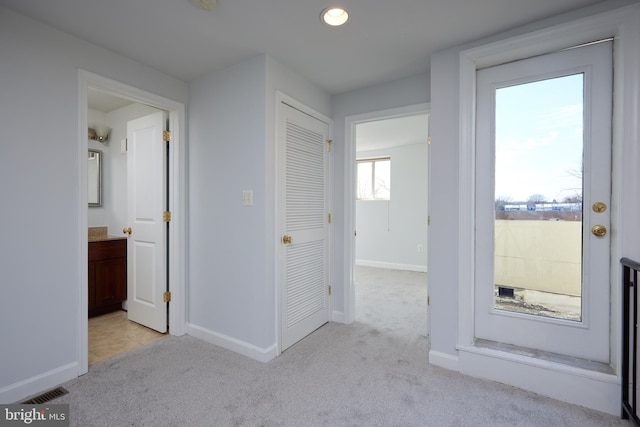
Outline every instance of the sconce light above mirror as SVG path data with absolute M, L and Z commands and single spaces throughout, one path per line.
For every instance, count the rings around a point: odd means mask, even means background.
M 88 129 L 88 138 L 91 140 L 95 140 L 102 143 L 106 143 L 108 141 L 109 137 L 110 128 L 106 126 L 102 125 L 94 125 L 94 127 Z

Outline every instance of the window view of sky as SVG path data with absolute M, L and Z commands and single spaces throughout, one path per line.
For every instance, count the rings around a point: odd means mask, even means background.
M 582 196 L 583 116 L 583 73 L 518 85 L 496 90 L 495 185 L 495 197 L 512 201 L 527 201 L 532 195 L 541 194 L 546 202 L 554 201 L 561 202 L 570 197 Z

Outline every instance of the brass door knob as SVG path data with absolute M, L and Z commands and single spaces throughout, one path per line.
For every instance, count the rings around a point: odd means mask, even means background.
M 606 211 L 607 207 L 607 206 L 605 203 L 601 202 L 595 202 L 592 206 L 593 211 L 597 213 L 602 213 Z
M 131 235 L 132 231 L 132 228 L 130 227 L 126 228 L 123 228 L 123 233 Z
M 290 244 L 294 241 L 293 240 L 292 236 L 286 235 L 285 234 L 282 238 L 282 243 L 285 244 Z
M 607 233 L 607 229 L 605 226 L 601 225 L 595 225 L 591 230 L 593 234 L 599 237 L 602 237 L 606 235 Z

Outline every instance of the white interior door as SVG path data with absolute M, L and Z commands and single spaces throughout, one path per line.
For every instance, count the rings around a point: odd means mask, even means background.
M 281 350 L 284 350 L 329 321 L 330 312 L 328 286 L 328 199 L 327 195 L 328 169 L 328 153 L 327 144 L 329 125 L 283 103 L 280 107 L 281 119 L 280 128 L 282 137 L 280 141 L 281 165 L 280 170 L 281 208 L 280 283 L 281 305 Z
M 612 42 L 604 42 L 480 70 L 477 74 L 476 179 L 476 243 L 475 338 L 601 362 L 609 363 L 610 297 L 610 230 L 612 77 Z
M 159 112 L 128 122 L 127 131 L 128 155 L 127 159 L 128 203 L 128 226 L 131 230 L 128 240 L 128 259 L 127 272 L 128 278 L 127 293 L 128 319 L 163 333 L 167 331 L 167 304 L 164 300 L 164 293 L 167 289 L 167 224 L 163 219 L 163 214 L 166 209 L 167 187 L 167 150 L 163 135 L 167 122 L 164 111 Z

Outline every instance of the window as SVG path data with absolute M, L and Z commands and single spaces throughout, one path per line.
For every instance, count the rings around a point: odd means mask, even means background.
M 390 165 L 391 161 L 389 157 L 385 158 L 365 159 L 357 159 L 357 175 L 356 198 L 359 200 L 390 200 Z
M 518 84 L 495 88 L 494 185 L 497 199 L 508 200 L 509 204 L 495 207 L 495 259 L 494 263 L 495 297 L 495 309 L 580 322 L 582 318 L 582 267 L 583 245 L 582 201 L 583 195 L 582 168 L 583 160 L 584 72 L 541 79 L 535 77 Z M 502 289 L 515 289 L 515 298 L 501 296 Z M 518 204 L 520 211 L 513 209 Z

